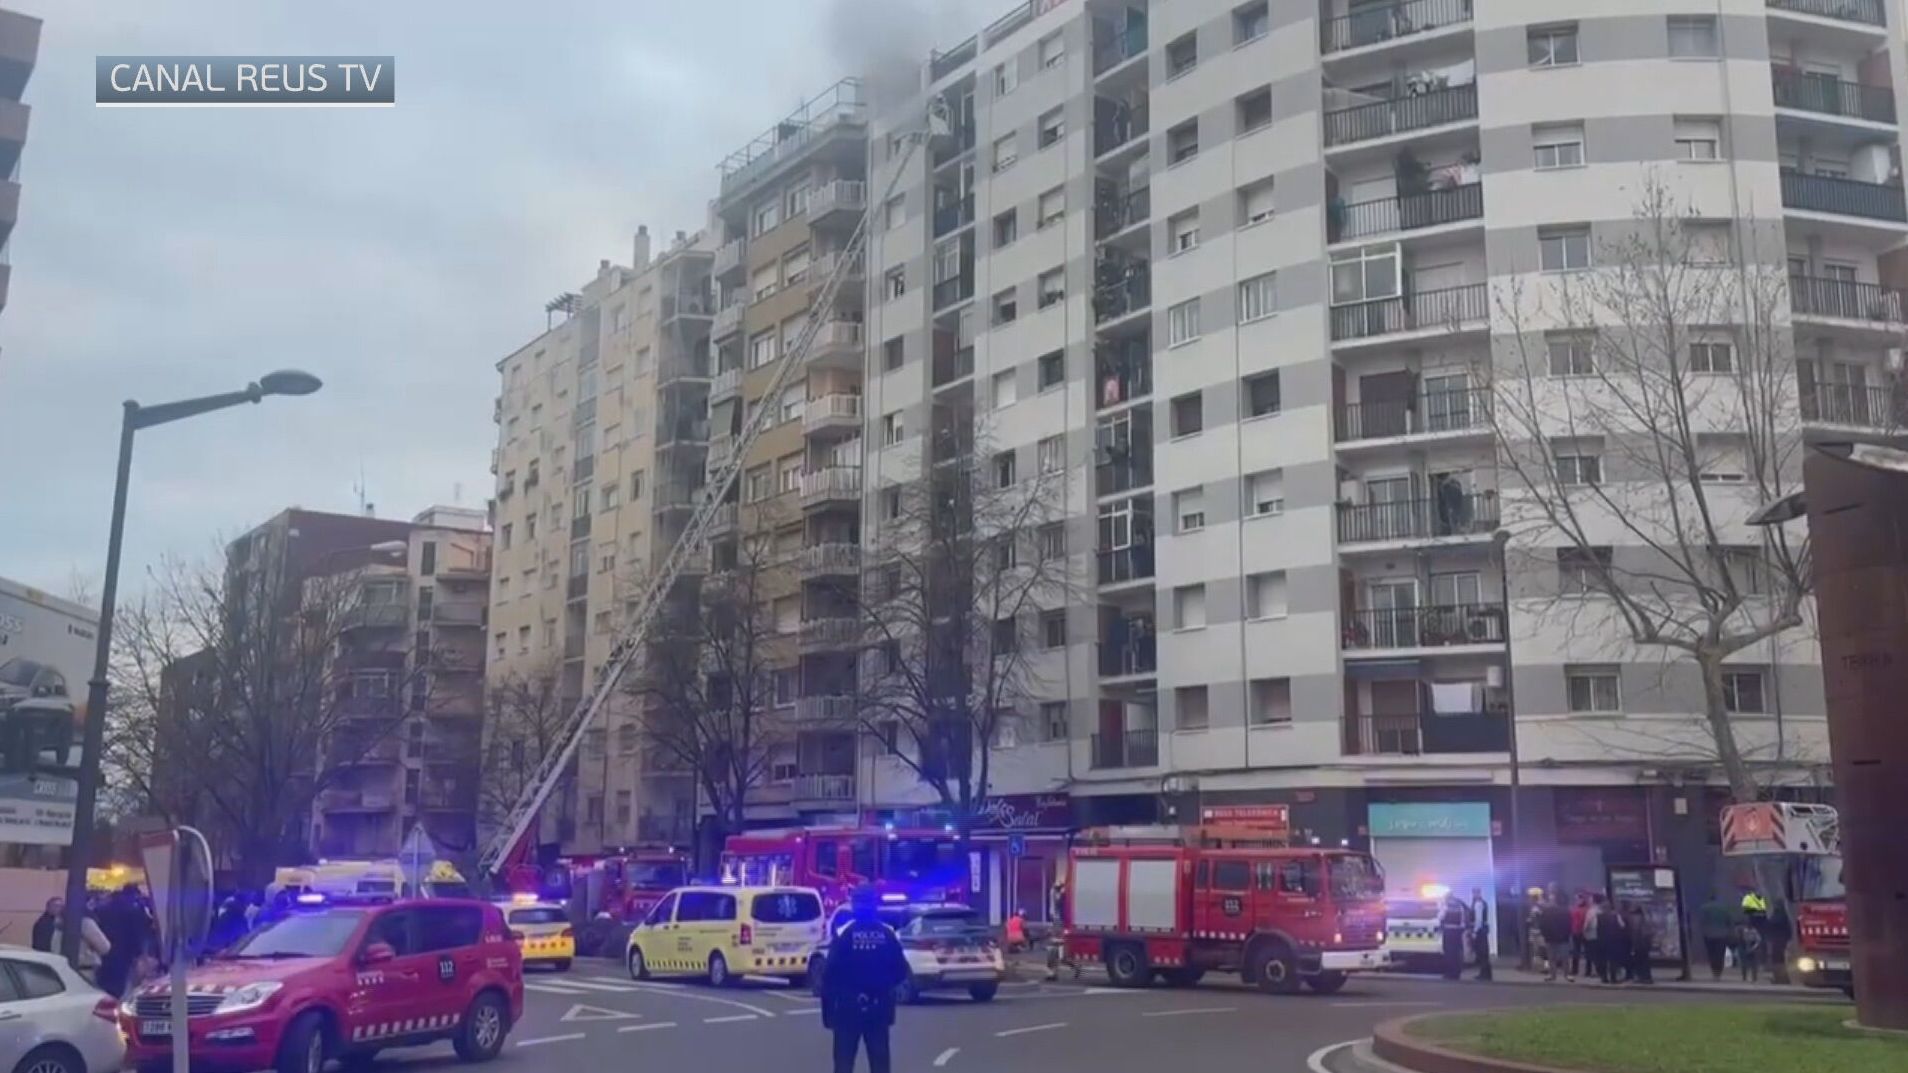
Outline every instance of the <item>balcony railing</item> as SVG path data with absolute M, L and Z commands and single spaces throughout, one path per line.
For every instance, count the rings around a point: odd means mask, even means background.
M 1422 229 L 1469 219 L 1481 219 L 1483 210 L 1481 182 L 1334 207 L 1328 216 L 1330 241 L 1334 242 L 1390 232 Z
M 814 260 L 807 278 L 815 288 L 821 288 L 843 263 L 845 255 L 840 251 L 823 254 Z M 860 295 L 860 288 L 851 284 L 863 276 L 865 269 L 865 259 L 858 254 L 847 260 L 839 296 Z
M 1776 67 L 1772 72 L 1774 104 L 1781 107 L 1892 124 L 1897 118 L 1892 88 L 1845 81 L 1792 68 Z
M 1358 339 L 1433 328 L 1455 330 L 1463 324 L 1484 321 L 1488 316 L 1488 284 L 1476 283 L 1331 307 L 1331 327 L 1333 340 Z
M 738 367 L 720 371 L 712 378 L 710 390 L 711 402 L 735 395 L 740 389 L 744 373 L 743 369 Z
M 1797 395 L 1803 421 L 1888 431 L 1908 430 L 1908 395 L 1890 387 L 1818 383 L 1802 387 Z
M 968 120 L 952 130 L 949 137 L 932 139 L 930 155 L 931 166 L 937 168 L 959 157 L 974 148 L 976 143 L 976 129 L 970 116 Z
M 738 509 L 734 503 L 720 505 L 713 514 L 709 523 L 709 530 L 712 534 L 731 531 L 737 526 L 739 518 Z
M 1111 37 L 1097 43 L 1094 50 L 1094 75 L 1099 75 L 1146 51 L 1148 43 L 1146 23 L 1134 21 Z
M 1098 463 L 1095 468 L 1096 493 L 1101 496 L 1116 494 L 1140 487 L 1150 486 L 1154 481 L 1154 469 L 1150 446 L 1140 447 L 1136 445 L 1136 457 Z
M 1146 136 L 1149 131 L 1149 110 L 1144 106 L 1136 108 L 1120 102 L 1099 98 L 1096 102 L 1096 117 L 1093 142 L 1095 157 L 1103 156 Z
M 807 400 L 803 414 L 804 430 L 810 432 L 832 427 L 858 427 L 862 416 L 861 395 L 837 393 Z
M 849 543 L 824 543 L 801 549 L 797 559 L 798 568 L 805 576 L 854 575 L 860 570 L 860 545 Z
M 936 238 L 943 236 L 956 229 L 972 222 L 974 215 L 974 198 L 971 192 L 935 210 L 933 221 L 933 232 Z
M 1490 423 L 1492 396 L 1490 388 L 1471 388 L 1466 390 L 1431 392 L 1404 399 L 1372 401 L 1345 405 L 1339 409 L 1335 432 L 1338 443 L 1414 435 L 1430 435 L 1487 428 Z
M 1102 642 L 1099 646 L 1099 672 L 1102 677 L 1122 677 L 1157 673 L 1157 637 L 1152 635 L 1133 637 L 1121 642 Z
M 834 617 L 802 620 L 800 627 L 800 643 L 805 648 L 841 648 L 853 646 L 861 637 L 861 621 L 854 617 Z
M 973 296 L 974 282 L 971 269 L 948 279 L 935 283 L 932 290 L 932 304 L 934 309 L 938 311 L 956 303 L 969 299 Z
M 1767 6 L 1771 8 L 1820 17 L 1880 26 L 1886 26 L 1884 0 L 1767 0 Z
M 1116 191 L 1096 204 L 1094 222 L 1096 239 L 1104 239 L 1145 221 L 1150 217 L 1150 186 L 1143 186 L 1121 194 Z
M 793 780 L 792 795 L 795 800 L 826 802 L 853 802 L 856 798 L 855 776 L 851 775 L 823 774 L 798 774 Z
M 1321 53 L 1331 53 L 1430 31 L 1470 21 L 1473 17 L 1471 0 L 1404 0 L 1387 6 L 1367 6 L 1351 13 L 1326 20 L 1321 26 Z
M 861 353 L 865 336 L 863 324 L 854 321 L 844 320 L 833 320 L 821 326 L 816 334 L 810 350 L 812 360 L 822 360 L 828 357 L 848 354 L 857 356 Z
M 836 180 L 818 187 L 810 193 L 807 205 L 807 215 L 812 222 L 837 212 L 861 213 L 866 207 L 866 183 L 858 180 Z
M 1495 604 L 1461 604 L 1440 606 L 1361 609 L 1348 612 L 1345 622 L 1341 647 L 1351 651 L 1375 649 L 1430 648 L 1483 644 L 1502 644 L 1505 640 L 1505 613 L 1503 607 Z
M 1094 293 L 1093 300 L 1096 323 L 1104 323 L 1148 307 L 1151 301 L 1150 284 L 1150 268 L 1142 264 L 1135 273 L 1121 282 L 1100 287 Z
M 1159 762 L 1158 731 L 1155 727 L 1141 730 L 1130 730 L 1110 735 L 1094 734 L 1091 739 L 1092 767 L 1096 769 L 1109 769 L 1157 766 Z
M 346 608 L 339 617 L 338 625 L 340 630 L 395 628 L 405 627 L 409 621 L 409 606 L 403 603 L 387 602 L 383 603 L 362 603 Z
M 1347 717 L 1345 749 L 1346 755 L 1411 755 L 1506 752 L 1509 747 L 1507 721 L 1502 713 L 1487 713 L 1372 715 L 1356 714 Z
M 972 375 L 974 371 L 975 350 L 970 346 L 935 354 L 932 364 L 932 384 L 937 388 Z
M 800 499 L 805 506 L 833 499 L 859 499 L 862 488 L 862 472 L 859 466 L 833 466 L 802 474 L 800 485 Z
M 434 603 L 431 613 L 431 620 L 434 624 L 449 626 L 483 626 L 486 620 L 487 606 L 480 602 L 451 601 Z
M 1098 551 L 1098 578 L 1101 585 L 1110 585 L 1151 578 L 1155 575 L 1155 559 L 1153 545 L 1145 544 L 1116 549 Z
M 1793 275 L 1789 278 L 1792 309 L 1798 315 L 1869 321 L 1886 324 L 1902 324 L 1908 317 L 1908 293 L 1875 284 L 1828 278 Z
M 1380 542 L 1489 534 L 1499 525 L 1499 508 L 1495 491 L 1388 502 L 1338 505 L 1338 540 L 1345 544 Z
M 706 462 L 708 468 L 712 473 L 727 464 L 734 455 L 737 439 L 733 434 L 725 434 L 711 438 L 708 444 Z
M 1105 409 L 1150 395 L 1152 391 L 1150 356 L 1142 349 L 1138 355 L 1106 358 L 1096 362 L 1096 379 L 1092 387 L 1097 409 Z
M 720 339 L 733 335 L 739 331 L 742 325 L 745 302 L 736 299 L 719 310 L 713 319 L 711 329 L 712 338 Z
M 814 723 L 838 723 L 852 721 L 856 715 L 856 705 L 854 697 L 845 695 L 798 696 L 795 705 L 796 717 L 798 721 Z
M 1904 201 L 1904 189 L 1898 185 L 1873 183 L 1831 176 L 1805 174 L 1799 171 L 1785 170 L 1781 173 L 1781 203 L 1787 208 L 1891 221 L 1908 222 L 1908 202 Z
M 743 269 L 746 244 L 744 239 L 736 239 L 724 244 L 716 250 L 712 260 L 712 274 L 719 278 L 725 278 Z
M 1477 88 L 1475 83 L 1465 83 L 1414 95 L 1372 102 L 1327 112 L 1324 116 L 1324 134 L 1326 146 L 1339 146 L 1435 126 L 1478 118 Z

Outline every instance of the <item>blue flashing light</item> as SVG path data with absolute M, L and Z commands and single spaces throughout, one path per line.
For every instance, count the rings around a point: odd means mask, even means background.
M 886 821 L 883 825 L 884 830 L 890 832 L 894 831 L 895 827 L 894 823 L 891 821 Z
M 956 830 L 952 823 L 946 823 L 943 827 L 943 833 L 952 833 Z

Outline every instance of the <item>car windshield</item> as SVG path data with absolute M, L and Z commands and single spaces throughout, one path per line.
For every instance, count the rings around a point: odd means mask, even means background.
M 470 898 L 474 896 L 472 889 L 465 881 L 432 881 L 427 884 L 428 891 L 433 897 L 444 898 Z
M 633 888 L 656 889 L 671 889 L 686 884 L 685 870 L 681 862 L 632 862 L 626 867 L 627 884 Z
M 513 925 L 539 925 L 562 924 L 567 922 L 567 917 L 562 909 L 554 907 L 532 907 L 512 910 L 509 915 L 509 923 Z
M 954 876 L 964 874 L 959 857 L 959 846 L 951 840 L 941 839 L 900 839 L 889 843 L 886 879 L 901 881 L 953 881 Z
M 1332 856 L 1327 863 L 1331 894 L 1334 900 L 1345 901 L 1375 899 L 1381 897 L 1384 890 L 1382 873 L 1372 858 L 1358 854 Z
M 227 953 L 226 957 L 243 958 L 330 957 L 342 952 L 360 924 L 364 914 L 357 910 L 329 910 L 320 912 L 289 916 L 266 926 L 243 939 Z
M 1796 869 L 1796 896 L 1798 901 L 1831 901 L 1845 899 L 1846 891 L 1842 878 L 1843 862 L 1841 857 L 1818 857 L 1804 859 Z
M 971 910 L 957 909 L 931 911 L 918 916 L 912 928 L 913 934 L 935 938 L 947 938 L 964 937 L 984 929 L 977 913 Z

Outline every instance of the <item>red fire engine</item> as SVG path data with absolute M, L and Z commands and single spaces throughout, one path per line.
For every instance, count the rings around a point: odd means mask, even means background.
M 1732 857 L 1776 856 L 1781 860 L 1785 889 L 1782 893 L 1792 903 L 1795 932 L 1790 954 L 1791 970 L 1805 986 L 1841 990 L 1852 995 L 1853 983 L 1849 928 L 1839 849 L 1839 816 L 1832 806 L 1778 802 L 1725 805 L 1721 818 L 1723 854 Z
M 844 827 L 761 831 L 728 837 L 722 864 L 722 881 L 753 885 L 790 884 L 818 888 L 829 907 L 843 902 L 858 885 L 872 884 L 884 894 L 897 893 L 914 902 L 966 902 L 971 885 L 969 867 L 954 833 L 946 830 Z
M 1261 809 L 1277 821 L 1250 826 L 1120 827 L 1089 831 L 1072 849 L 1069 863 L 1065 944 L 1070 959 L 1104 961 L 1111 982 L 1120 986 L 1145 986 L 1156 976 L 1175 986 L 1191 986 L 1208 971 L 1235 972 L 1267 992 L 1290 993 L 1305 985 L 1325 994 L 1342 988 L 1349 972 L 1381 969 L 1386 924 L 1382 873 L 1370 855 L 1347 850 L 1288 846 L 1283 811 Z

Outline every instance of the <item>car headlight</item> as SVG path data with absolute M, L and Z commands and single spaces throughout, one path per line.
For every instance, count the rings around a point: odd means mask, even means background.
M 1798 959 L 1796 965 L 1799 972 L 1806 973 L 1815 972 L 1818 967 L 1816 961 L 1812 958 L 1804 956 Z
M 253 1009 L 263 1004 L 284 986 L 280 981 L 266 981 L 246 985 L 226 994 L 214 1011 L 219 1014 L 238 1012 Z

